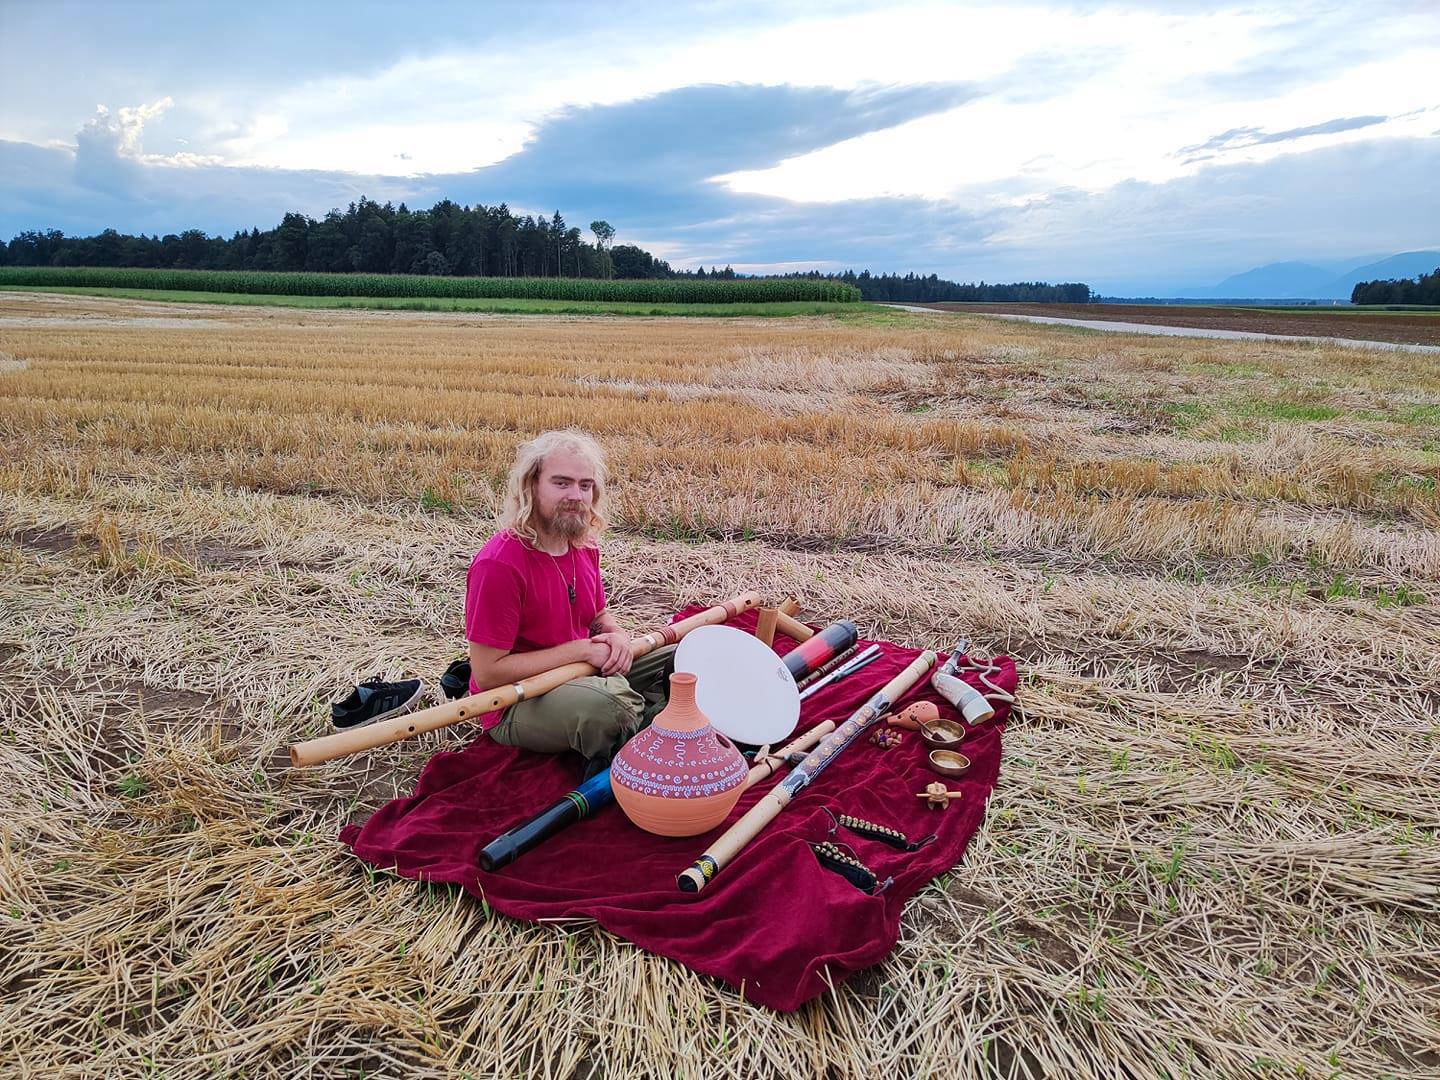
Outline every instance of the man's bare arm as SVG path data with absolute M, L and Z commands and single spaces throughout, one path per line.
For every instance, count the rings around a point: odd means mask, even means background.
M 611 652 L 606 644 L 582 638 L 551 648 L 529 652 L 514 653 L 472 642 L 468 643 L 473 680 L 481 689 L 491 689 L 512 684 L 568 663 L 585 662 L 602 669 Z
M 592 641 L 603 643 L 608 649 L 607 659 L 602 668 L 602 674 L 607 676 L 615 674 L 627 675 L 634 660 L 630 636 L 606 609 L 597 614 L 591 625 Z

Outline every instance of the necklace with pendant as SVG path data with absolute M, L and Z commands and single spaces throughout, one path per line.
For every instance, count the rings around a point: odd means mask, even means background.
M 570 605 L 575 605 L 577 596 L 576 587 L 578 576 L 575 566 L 574 549 L 570 547 L 571 579 L 567 580 L 560 566 L 558 558 L 552 554 L 551 557 L 556 570 L 566 588 Z

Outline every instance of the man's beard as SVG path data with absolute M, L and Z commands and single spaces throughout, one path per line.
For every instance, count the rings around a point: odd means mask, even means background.
M 582 509 L 567 511 L 562 508 L 549 518 L 541 512 L 541 520 L 547 532 L 571 542 L 583 538 L 589 526 L 589 515 Z

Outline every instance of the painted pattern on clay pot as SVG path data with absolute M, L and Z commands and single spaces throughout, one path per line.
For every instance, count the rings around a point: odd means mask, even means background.
M 748 771 L 744 758 L 730 740 L 716 731 L 695 703 L 696 675 L 679 671 L 671 675 L 669 704 L 650 725 L 627 742 L 612 762 L 611 779 L 616 800 L 633 823 L 651 833 L 668 836 L 688 836 L 707 831 L 722 822 L 742 794 Z

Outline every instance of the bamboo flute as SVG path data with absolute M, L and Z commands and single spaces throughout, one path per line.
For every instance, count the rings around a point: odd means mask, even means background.
M 677 877 L 677 885 L 683 892 L 698 892 L 737 855 L 851 742 L 876 721 L 933 666 L 937 654 L 927 650 L 890 681 L 844 723 L 826 735 L 818 747 L 791 771 L 789 775 L 760 800 L 688 868 Z
M 340 732 L 290 745 L 291 766 L 307 767 L 385 745 L 455 724 L 545 693 L 568 681 L 599 673 L 593 665 L 581 662 L 554 668 L 513 684 L 491 689 L 414 713 L 395 717 L 352 730 Z M 638 658 L 660 647 L 676 643 L 691 631 L 702 626 L 719 624 L 759 605 L 760 597 L 756 592 L 745 592 L 694 615 L 631 640 L 633 655 Z

